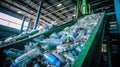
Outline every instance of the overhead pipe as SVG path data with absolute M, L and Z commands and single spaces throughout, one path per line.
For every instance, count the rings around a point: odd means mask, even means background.
M 20 31 L 21 34 L 23 31 L 24 23 L 26 18 L 27 17 L 23 16 L 22 23 Z
M 36 17 L 33 29 L 36 29 L 39 21 L 41 10 L 42 5 L 43 1 L 41 1 L 39 5 Z

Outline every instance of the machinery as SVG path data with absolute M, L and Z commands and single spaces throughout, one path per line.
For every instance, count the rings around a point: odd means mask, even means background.
M 103 20 L 104 22 L 105 13 L 99 13 L 95 14 L 87 15 L 83 17 L 81 17 L 76 19 L 59 26 L 58 26 L 43 33 L 40 33 L 38 32 L 27 38 L 22 39 L 12 43 L 10 43 L 6 45 L 1 46 L 0 50 L 1 54 L 0 59 L 1 57 L 1 62 L 10 62 L 3 65 L 5 66 L 18 67 L 30 67 L 28 66 L 37 67 L 80 67 L 84 66 L 87 67 L 91 66 L 92 62 L 94 59 L 99 57 L 100 50 L 103 39 L 104 29 L 105 22 L 104 24 Z M 12 40 L 12 38 L 11 38 L 6 41 Z M 96 66 L 97 64 L 99 62 L 96 62 Z
M 90 5 L 87 5 L 86 7 L 86 0 L 84 0 L 82 1 L 82 5 L 80 3 L 80 2 L 81 1 L 77 0 L 77 3 L 75 13 L 76 18 L 74 20 L 70 21 L 58 26 L 56 26 L 51 29 L 43 30 L 45 31 L 41 33 L 41 31 L 39 30 L 35 30 L 28 32 L 23 32 L 23 33 L 19 35 L 14 37 L 10 37 L 7 39 L 3 41 L 1 41 L 0 46 L 0 62 L 3 64 L 0 64 L 0 66 L 6 67 L 10 66 L 11 67 L 86 67 L 95 66 L 99 65 L 99 61 L 96 62 L 95 60 L 100 57 L 100 50 L 102 45 L 101 45 L 103 40 L 105 24 L 104 21 L 105 15 L 104 11 L 103 13 L 91 14 L 93 13 L 91 10 Z M 85 15 L 81 16 L 79 14 L 80 12 Z

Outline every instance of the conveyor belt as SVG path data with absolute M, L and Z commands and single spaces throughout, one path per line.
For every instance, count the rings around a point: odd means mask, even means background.
M 8 48 L 6 49 L 11 48 L 23 49 L 26 42 L 31 40 L 32 39 L 41 35 L 44 35 L 46 37 L 53 33 L 54 32 L 58 32 L 64 29 L 65 27 L 73 25 L 76 21 L 76 19 L 71 21 L 70 21 L 62 25 L 58 26 L 53 29 L 51 29 L 43 33 L 40 33 L 37 31 L 31 33 L 21 37 L 19 40 L 13 43 L 6 45 L 1 46 L 0 49 L 3 49 L 6 48 L 4 49 Z M 29 35 L 32 35 L 32 36 L 28 38 Z M 33 34 L 34 34 L 35 35 L 33 35 Z
M 72 66 L 73 67 L 89 67 L 93 64 L 94 66 L 94 62 L 91 62 L 95 59 L 93 58 L 98 58 L 99 56 L 99 54 L 100 52 L 103 39 L 105 25 L 104 21 L 105 15 L 105 13 L 102 13 L 102 16 L 97 25 L 94 29 L 89 38 L 85 44 L 86 45 L 84 49 L 78 56 L 78 57 Z M 32 36 L 28 38 L 26 38 L 22 40 L 20 40 L 14 43 L 1 47 L 1 49 L 8 48 L 10 48 L 23 49 L 26 42 L 31 40 L 32 39 L 41 35 L 45 35 L 43 36 L 47 37 L 53 33 L 54 32 L 58 32 L 64 29 L 65 27 L 73 25 L 77 20 L 73 20 L 65 24 L 59 26 L 55 28 L 40 34 L 38 33 L 37 33 Z M 97 64 L 99 62 L 96 62 L 96 66 Z
M 105 19 L 105 13 L 103 13 L 102 17 L 99 21 L 97 25 L 91 34 L 87 42 L 86 43 L 87 47 L 86 45 L 85 48 L 80 54 L 79 56 L 78 54 L 78 58 L 75 62 L 72 67 L 90 67 L 91 64 L 95 65 L 94 62 L 91 61 L 97 56 L 98 56 L 98 55 L 101 50 L 101 48 L 104 36 L 105 26 L 104 17 Z M 96 62 L 97 64 L 97 61 Z

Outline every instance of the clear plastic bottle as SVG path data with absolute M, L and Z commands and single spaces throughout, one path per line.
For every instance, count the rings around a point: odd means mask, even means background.
M 29 62 L 31 59 L 37 57 L 39 54 L 40 56 L 40 50 L 37 48 L 32 49 L 31 51 L 29 51 L 26 53 L 22 55 L 15 59 L 15 63 L 19 63 L 17 64 L 21 63 L 19 64 L 24 63 L 27 61 Z
M 9 57 L 12 58 L 10 57 L 15 58 L 19 56 L 20 56 L 20 54 L 9 50 L 5 49 L 3 52 Z
M 78 36 L 76 37 L 75 42 L 80 42 L 84 36 L 84 32 L 80 32 Z
M 64 57 L 68 59 L 72 62 L 76 61 L 75 60 L 75 57 L 71 54 L 70 53 L 66 53 L 65 52 Z
M 35 63 L 33 67 L 39 67 L 41 66 L 37 63 Z
M 4 43 L 8 44 L 9 43 L 15 42 L 16 40 L 12 37 L 8 37 L 5 41 L 4 39 Z
M 54 39 L 50 38 L 51 39 L 46 39 L 40 42 L 46 45 L 52 46 L 56 46 L 62 44 L 62 40 L 58 39 Z
M 58 45 L 56 48 L 58 53 L 62 52 L 66 49 L 70 47 L 66 44 L 60 44 L 62 45 Z
M 54 54 L 64 65 L 66 63 L 65 58 L 64 58 L 60 55 L 56 53 L 52 52 L 53 56 Z

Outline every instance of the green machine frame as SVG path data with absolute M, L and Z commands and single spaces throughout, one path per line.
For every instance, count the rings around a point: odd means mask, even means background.
M 93 14 L 94 13 L 92 9 L 91 5 L 86 3 L 86 0 L 81 0 L 83 1 L 77 0 L 77 4 L 76 2 L 74 13 L 76 19 L 77 18 L 80 16 L 80 12 L 82 15 Z
M 101 19 L 99 21 L 97 25 L 93 31 L 85 45 L 86 45 L 84 49 L 78 56 L 78 57 L 75 62 L 72 66 L 73 67 L 88 67 L 92 66 L 93 63 L 95 66 L 95 64 L 93 59 L 95 58 L 99 58 L 100 57 L 100 53 L 101 49 L 104 36 L 105 26 L 104 17 L 105 19 L 105 13 L 103 13 L 103 15 Z M 97 63 L 96 61 L 96 66 L 93 67 L 99 67 L 99 60 Z

